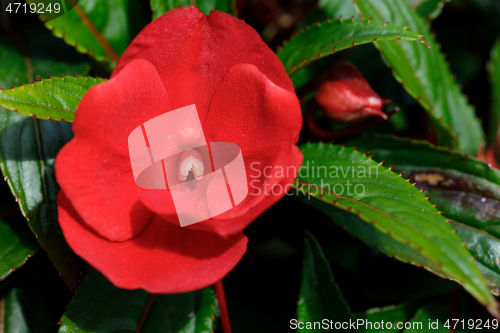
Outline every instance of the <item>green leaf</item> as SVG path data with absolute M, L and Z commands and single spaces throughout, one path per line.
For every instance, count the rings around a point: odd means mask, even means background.
M 394 164 L 393 170 L 398 173 L 405 171 L 404 178 L 410 177 L 419 182 L 417 186 L 426 188 L 426 194 L 432 198 L 432 202 L 438 204 L 440 209 L 445 211 L 447 216 L 451 218 L 489 232 L 496 236 L 500 237 L 500 216 L 495 206 L 500 204 L 500 181 L 500 172 L 492 168 L 484 162 L 458 152 L 435 146 L 425 141 L 413 140 L 382 135 L 372 135 L 348 141 L 346 146 L 355 146 L 362 151 L 368 151 L 373 154 L 376 161 L 385 160 L 384 164 L 389 165 Z
M 434 298 L 427 302 L 416 311 L 411 321 L 408 321 L 407 326 L 402 332 L 405 333 L 418 333 L 422 332 L 437 333 L 445 333 L 454 332 L 459 333 L 472 332 L 478 330 L 489 330 L 484 326 L 487 320 L 490 329 L 493 323 L 491 317 L 476 313 L 474 308 L 475 304 L 463 293 L 459 290 L 455 290 L 449 295 L 444 295 Z M 497 318 L 493 320 L 497 323 Z
M 30 83 L 33 79 L 41 76 L 46 77 L 49 75 L 71 74 L 86 75 L 90 68 L 89 64 L 85 62 L 85 56 L 77 53 L 71 47 L 67 45 L 61 40 L 52 36 L 50 32 L 45 30 L 35 31 L 30 31 L 24 40 L 17 36 L 13 36 L 12 38 L 0 37 L 0 62 L 4 71 L 0 70 L 0 88 L 7 88 L 13 86 L 18 86 L 22 83 Z M 21 48 L 18 43 L 23 43 Z M 15 58 L 12 54 L 16 54 Z
M 118 61 L 119 57 L 131 41 L 145 24 L 145 20 L 139 2 L 132 0 L 103 0 L 99 1 L 85 0 L 79 0 L 75 6 L 65 14 L 51 20 L 49 14 L 45 13 L 39 14 L 39 18 L 45 22 L 45 26 L 57 37 L 61 38 L 68 44 L 75 47 L 78 52 L 88 54 L 99 61 L 109 61 L 113 67 Z M 48 5 L 51 0 L 36 1 Z M 28 0 L 28 4 L 34 2 Z
M 409 323 L 410 326 L 403 331 L 404 333 L 421 332 L 449 333 L 449 331 L 444 326 L 445 320 L 449 319 L 451 306 L 458 306 L 450 304 L 450 298 L 441 297 L 438 301 L 430 302 L 416 311 L 415 315 Z M 462 317 L 456 319 L 462 319 Z M 430 324 L 433 327 L 429 327 Z
M 458 235 L 462 238 L 471 254 L 476 258 L 478 267 L 486 280 L 491 292 L 496 296 L 500 296 L 500 264 L 499 260 L 500 256 L 500 239 L 483 230 L 466 225 L 452 220 L 450 223 L 455 229 Z
M 87 92 L 89 88 L 99 83 L 106 81 L 105 79 L 88 77 L 76 77 L 67 76 L 60 78 L 55 77 L 19 87 L 5 90 L 0 90 L 0 107 L 15 111 L 21 114 L 38 118 L 43 119 L 62 120 L 72 122 L 74 118 L 76 109 L 83 95 Z
M 152 12 L 152 18 L 153 20 L 164 14 L 169 10 L 181 7 L 188 6 L 195 6 L 199 8 L 204 14 L 209 15 L 211 10 L 216 10 L 228 13 L 235 16 L 238 16 L 236 5 L 236 0 L 169 0 L 150 0 L 150 5 Z
M 329 68 L 337 61 L 341 59 L 352 63 L 360 70 L 368 81 L 378 74 L 381 69 L 385 66 L 379 55 L 379 51 L 371 44 L 366 44 L 352 50 L 347 57 L 342 52 L 333 54 L 332 56 L 326 57 L 314 62 L 295 73 L 291 78 L 295 88 L 298 94 L 302 94 L 300 89 L 313 80 L 316 82 L 320 82 L 328 77 Z M 314 97 L 314 92 L 305 97 L 302 97 L 302 103 L 305 105 L 308 100 L 307 97 Z M 395 117 L 401 117 L 403 112 L 397 112 L 394 116 L 390 117 L 389 121 L 393 121 Z M 392 83 L 397 86 L 397 82 Z
M 52 323 L 48 321 L 46 310 L 43 303 L 41 303 L 39 299 L 34 299 L 33 294 L 31 294 L 22 288 L 14 287 L 0 300 L 0 307 L 3 307 L 4 311 L 0 311 L 0 320 L 0 324 L 3 324 L 4 332 L 35 333 L 45 333 L 54 332 L 54 329 L 57 329 L 57 322 Z
M 21 269 L 17 271 L 9 278 L 0 282 L 0 325 L 2 333 L 56 333 L 59 327 L 58 323 L 64 308 L 70 302 L 72 294 L 58 277 L 57 272 L 49 267 L 52 266 L 44 253 L 39 253 L 29 260 Z
M 487 140 L 489 144 L 494 143 L 497 138 L 498 130 L 500 126 L 500 39 L 494 45 L 491 52 L 490 60 L 487 67 L 489 72 L 491 85 L 492 85 L 492 108 L 490 112 L 490 118 L 488 124 L 488 135 Z
M 214 324 L 213 322 L 215 314 L 215 294 L 211 288 L 206 288 L 198 291 L 184 294 L 166 295 L 157 295 L 141 332 L 148 333 L 200 332 L 212 332 Z
M 426 24 L 406 2 L 401 0 L 360 0 L 355 3 L 364 17 L 371 17 L 375 20 L 383 22 L 388 21 L 396 25 L 409 26 L 425 35 L 431 48 L 431 52 L 419 43 L 410 43 L 388 42 L 375 44 L 381 51 L 384 59 L 391 68 L 396 79 L 403 84 L 408 93 L 419 101 L 429 114 L 440 145 L 462 150 L 471 155 L 475 155 L 480 144 L 484 139 L 483 131 L 473 109 L 466 100 L 452 76 L 439 49 Z
M 414 302 L 410 303 L 407 303 L 396 305 L 387 306 L 382 308 L 375 308 L 367 310 L 366 313 L 356 314 L 356 318 L 365 320 L 365 322 L 378 323 L 384 322 L 386 328 L 390 322 L 392 329 L 378 330 L 371 326 L 364 325 L 359 328 L 360 333 L 384 332 L 388 333 L 393 332 L 400 332 L 401 330 L 398 326 L 410 321 L 418 308 L 419 302 Z
M 374 308 L 369 310 L 365 313 L 357 314 L 357 318 L 365 320 L 359 332 L 366 333 L 378 333 L 401 332 L 407 333 L 414 332 L 440 332 L 447 333 L 452 331 L 457 332 L 471 332 L 469 325 L 475 326 L 477 330 L 486 329 L 485 324 L 488 319 L 490 329 L 492 326 L 492 319 L 485 316 L 479 315 L 474 311 L 475 304 L 460 290 L 456 289 L 449 294 L 437 296 L 430 299 L 420 300 L 410 302 L 381 308 Z M 380 329 L 375 329 L 377 322 Z M 382 321 L 384 322 L 382 330 Z M 448 327 L 444 326 L 448 323 Z
M 72 121 L 74 117 L 74 112 L 81 98 L 91 86 L 104 81 L 104 79 L 88 77 L 78 77 L 64 76 L 63 74 L 79 73 L 85 75 L 89 68 L 88 64 L 83 61 L 84 56 L 77 53 L 61 40 L 54 37 L 48 32 L 43 31 L 28 35 L 25 48 L 27 53 L 22 56 L 27 59 L 26 65 L 21 57 L 21 50 L 18 50 L 14 42 L 3 38 L 3 44 L 6 50 L 10 49 L 10 52 L 15 52 L 19 55 L 14 64 L 6 64 L 14 66 L 13 73 L 18 73 L 20 77 L 15 77 L 10 83 L 5 76 L 3 86 L 22 84 L 16 88 L 0 90 L 0 106 L 27 115 L 43 119 Z M 50 74 L 61 74 L 63 78 L 51 78 Z M 41 81 L 32 83 L 33 78 L 39 76 Z M 50 79 L 42 79 L 41 75 L 47 78 L 47 74 Z M 23 70 L 18 70 L 18 66 L 22 66 Z
M 500 257 L 500 172 L 492 168 L 483 162 L 460 153 L 432 145 L 427 142 L 377 135 L 348 141 L 347 146 L 357 146 L 363 151 L 369 151 L 377 161 L 385 160 L 387 165 L 394 164 L 393 170 L 398 173 L 404 171 L 406 179 L 410 177 L 419 182 L 418 187 L 426 190 L 425 194 L 431 197 L 431 202 L 438 205 L 440 210 L 444 211 L 446 217 L 450 218 L 449 222 L 456 230 L 459 236 L 463 239 L 472 255 L 477 259 L 477 264 L 487 281 L 492 293 L 496 294 L 500 293 L 500 263 L 496 258 Z
M 55 179 L 54 160 L 58 151 L 72 136 L 70 124 L 45 120 L 43 121 L 27 117 L 4 109 L 0 109 L 0 168 L 13 194 L 17 197 L 19 206 L 41 246 L 47 251 L 49 257 L 55 266 L 60 272 L 62 277 L 72 290 L 77 287 L 79 276 L 79 269 L 77 257 L 68 246 L 64 238 L 57 219 L 57 209 L 56 200 L 59 189 Z
M 422 36 L 416 33 L 409 31 L 405 28 L 367 20 L 342 19 L 328 20 L 315 24 L 300 30 L 276 53 L 283 63 L 288 74 L 291 76 L 302 68 L 315 61 L 339 51 L 358 45 L 369 43 L 375 40 L 383 41 L 396 40 L 402 40 L 413 41 L 422 40 Z
M 297 29 L 301 29 L 308 25 L 312 24 L 318 21 L 324 21 L 328 19 L 335 19 L 341 17 L 345 19 L 354 17 L 356 19 L 360 18 L 352 2 L 343 0 L 319 0 L 317 6 L 317 7 L 312 10 L 308 12 L 304 19 L 297 25 Z
M 338 322 L 348 322 L 354 318 L 347 303 L 344 300 L 339 287 L 334 281 L 330 266 L 315 238 L 308 232 L 306 232 L 304 243 L 304 257 L 302 275 L 302 284 L 300 290 L 297 312 L 297 320 L 302 323 L 313 322 L 320 322 L 325 318 Z M 320 332 L 326 331 L 322 329 L 308 329 L 305 325 L 303 329 L 298 328 L 297 332 L 305 332 L 307 331 Z
M 409 3 L 412 9 L 412 10 L 416 10 L 417 14 L 422 17 L 428 20 L 432 20 L 436 18 L 440 15 L 445 4 L 451 0 L 410 0 Z
M 34 237 L 25 224 L 24 220 L 21 215 L 16 213 L 8 216 L 0 217 L 0 280 L 4 279 L 16 269 L 23 265 L 28 259 L 30 257 L 35 254 L 39 247 Z
M 351 148 L 321 143 L 317 144 L 307 144 L 300 147 L 304 155 L 304 163 L 298 178 L 299 191 L 351 215 L 351 218 L 361 221 L 393 240 L 390 245 L 396 250 L 394 244 L 401 243 L 401 247 L 410 248 L 412 253 L 419 252 L 420 256 L 411 258 L 415 265 L 432 265 L 452 279 L 464 285 L 465 289 L 494 314 L 498 314 L 497 304 L 490 294 L 483 278 L 466 248 L 445 219 L 420 191 L 407 181 L 364 154 Z M 374 242 L 384 242 L 383 238 L 378 237 L 370 240 Z M 345 227 L 352 223 L 348 220 L 341 220 Z M 407 257 L 409 253 L 403 253 L 403 257 Z
M 335 19 L 342 16 L 345 19 L 353 17 L 359 20 L 359 16 L 356 11 L 352 2 L 343 0 L 320 0 L 318 3 L 316 8 L 308 12 L 306 16 L 297 26 L 298 30 L 304 29 L 307 25 L 315 24 L 319 21 L 324 21 L 332 18 Z M 336 53 L 331 57 L 325 57 L 295 72 L 291 78 L 296 90 L 312 80 L 312 79 L 317 78 L 323 73 L 325 72 L 325 68 L 329 67 L 338 58 L 336 57 L 342 54 Z
M 6 184 L 0 184 L 0 197 L 3 198 L 0 204 L 0 280 L 4 279 L 12 273 L 16 269 L 23 265 L 29 258 L 36 253 L 39 247 L 34 236 L 30 231 L 18 209 L 14 200 L 9 200 L 10 193 Z
M 78 283 L 80 270 L 77 256 L 71 251 L 64 238 L 58 223 L 56 199 L 59 189 L 55 179 L 54 164 L 55 157 L 60 148 L 72 137 L 71 124 L 37 119 L 26 116 L 0 108 L 0 169 L 12 193 L 16 198 L 22 213 L 26 218 L 31 229 L 35 234 L 39 243 L 48 253 L 50 259 L 70 289 L 75 289 Z M 30 78 L 34 70 L 31 66 L 31 59 L 28 54 L 22 54 L 21 47 L 7 39 L 0 39 L 0 59 L 11 65 L 7 67 L 0 67 L 0 86 L 7 86 L 17 78 Z M 68 67 L 66 62 L 53 62 L 50 69 L 56 72 Z
M 390 235 L 377 229 L 349 211 L 340 210 L 326 203 L 315 200 L 309 200 L 309 204 L 331 218 L 336 225 L 342 228 L 355 238 L 358 239 L 371 248 L 378 250 L 387 256 L 402 262 L 422 268 L 446 280 L 431 280 L 432 276 L 426 279 L 417 279 L 417 281 L 410 281 L 405 279 L 417 289 L 405 290 L 402 286 L 399 295 L 404 295 L 411 298 L 431 296 L 437 294 L 447 291 L 455 286 L 454 284 L 449 284 L 449 276 L 442 270 L 442 266 L 423 255 L 419 250 L 413 248 L 407 243 L 403 243 L 395 239 Z M 398 296 L 390 294 L 385 297 L 397 298 Z M 381 290 L 375 293 L 380 298 Z M 395 290 L 392 287 L 391 291 Z
M 322 9 L 327 16 L 331 18 L 337 18 L 342 15 L 344 18 L 350 18 L 354 16 L 354 18 L 359 18 L 359 16 L 355 9 L 353 3 L 349 1 L 337 0 L 320 0 L 318 3 L 318 7 Z
M 125 290 L 116 288 L 103 276 L 96 271 L 92 271 L 84 278 L 82 283 L 77 290 L 74 298 L 69 304 L 67 310 L 61 320 L 60 333 L 89 332 L 136 332 L 141 322 L 143 333 L 152 333 L 211 332 L 213 328 L 213 322 L 215 298 L 213 290 L 209 288 L 190 293 L 169 295 L 151 295 L 142 290 Z
M 68 45 L 62 40 L 53 36 L 50 31 L 43 29 L 39 29 L 35 31 L 29 30 L 25 35 L 26 50 L 30 60 L 33 73 L 31 78 L 10 84 L 18 87 L 20 83 L 30 83 L 32 80 L 40 78 L 47 78 L 51 75 L 55 76 L 62 75 L 78 75 L 85 76 L 90 69 L 90 65 L 86 60 L 86 56 L 75 51 L 75 49 Z

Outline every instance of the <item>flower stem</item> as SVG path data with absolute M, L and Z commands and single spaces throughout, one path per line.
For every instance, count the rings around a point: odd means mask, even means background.
M 137 327 L 136 329 L 136 333 L 140 333 L 141 332 L 148 315 L 151 308 L 156 298 L 156 294 L 151 294 L 146 304 L 139 322 Z
M 230 322 L 225 294 L 225 293 L 223 284 L 222 279 L 215 283 L 215 289 L 219 305 L 220 313 L 221 320 L 224 333 L 232 333 Z

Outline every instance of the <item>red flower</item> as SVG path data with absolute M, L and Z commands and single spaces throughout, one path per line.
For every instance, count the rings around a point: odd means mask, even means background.
M 340 123 L 356 123 L 374 116 L 379 116 L 387 120 L 387 116 L 381 109 L 383 105 L 390 102 L 382 99 L 371 87 L 354 65 L 346 62 L 339 62 L 332 67 L 332 76 L 320 86 L 316 94 L 316 100 L 321 107 L 327 117 Z
M 192 6 L 170 11 L 150 24 L 138 35 L 125 52 L 110 80 L 90 89 L 79 105 L 73 125 L 74 137 L 61 151 L 56 159 L 56 174 L 61 190 L 58 198 L 60 223 L 67 241 L 74 251 L 119 287 L 129 289 L 141 288 L 154 293 L 175 293 L 196 290 L 214 283 L 223 277 L 236 265 L 246 250 L 247 239 L 241 231 L 284 195 L 284 191 L 271 191 L 272 187 L 292 184 L 303 156 L 295 145 L 302 125 L 300 106 L 291 82 L 279 60 L 254 30 L 242 21 L 214 10 L 208 17 Z M 253 191 L 236 207 L 214 218 L 185 227 L 180 227 L 170 192 L 166 190 L 146 190 L 135 185 L 128 149 L 128 136 L 138 126 L 159 115 L 192 104 L 196 106 L 207 142 L 232 142 L 240 146 L 249 179 L 260 191 Z M 267 165 L 279 169 L 294 166 L 295 172 L 279 173 L 262 172 Z M 197 162 L 200 155 L 189 155 Z

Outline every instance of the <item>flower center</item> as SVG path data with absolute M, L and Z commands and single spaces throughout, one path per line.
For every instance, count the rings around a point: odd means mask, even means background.
M 182 153 L 181 157 L 180 157 L 178 165 L 177 172 L 179 179 L 183 181 L 187 179 L 189 173 L 192 173 L 195 179 L 199 180 L 203 177 L 204 171 L 204 166 L 203 159 L 200 154 L 196 150 L 192 149 L 188 149 Z

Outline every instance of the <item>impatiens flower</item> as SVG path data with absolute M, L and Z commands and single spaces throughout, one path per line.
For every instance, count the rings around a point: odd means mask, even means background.
M 374 116 L 378 116 L 387 119 L 387 115 L 381 110 L 382 106 L 388 103 L 389 101 L 382 99 L 371 87 L 354 65 L 346 62 L 339 62 L 333 66 L 329 79 L 320 86 L 316 93 L 316 100 L 326 116 L 336 122 L 349 124 L 359 122 Z
M 242 230 L 284 195 L 285 191 L 272 191 L 277 187 L 284 188 L 292 183 L 302 161 L 302 155 L 295 145 L 302 125 L 300 105 L 291 82 L 279 60 L 253 29 L 242 21 L 224 13 L 213 11 L 208 17 L 193 6 L 170 11 L 147 26 L 128 47 L 109 81 L 93 87 L 80 102 L 73 125 L 74 137 L 61 151 L 56 159 L 56 175 L 61 188 L 59 196 L 59 221 L 68 242 L 74 251 L 119 287 L 129 289 L 142 288 L 153 293 L 174 293 L 192 291 L 212 284 L 224 277 L 238 262 L 246 251 L 247 240 Z M 241 150 L 249 184 L 254 188 L 240 204 L 222 214 L 192 225 L 181 228 L 170 190 L 148 190 L 136 185 L 129 155 L 128 137 L 133 130 L 156 116 L 195 104 L 207 143 L 218 142 L 236 143 Z M 183 152 L 173 175 L 181 181 L 191 178 L 203 180 L 206 170 L 211 170 L 211 161 L 195 149 Z M 200 202 L 200 205 L 214 205 L 218 203 Z M 284 174 L 272 170 L 288 170 Z

